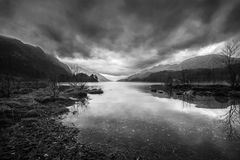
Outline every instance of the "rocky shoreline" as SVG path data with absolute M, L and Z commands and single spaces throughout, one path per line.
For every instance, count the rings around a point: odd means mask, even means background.
M 99 94 L 104 92 L 99 89 L 90 90 L 86 89 L 80 89 L 76 87 L 64 86 L 66 87 L 59 87 L 59 94 L 57 97 L 53 97 L 49 88 L 48 87 L 44 88 L 34 89 L 29 93 L 23 94 L 16 94 L 8 98 L 0 98 L 0 115 L 1 113 L 0 124 L 1 128 L 0 132 L 0 156 L 2 160 L 19 159 L 96 159 L 108 159 L 108 156 L 100 151 L 93 149 L 86 144 L 83 144 L 78 141 L 79 130 L 75 128 L 65 126 L 59 121 L 62 114 L 69 112 L 67 107 L 72 105 L 77 101 L 86 101 L 88 92 L 94 94 Z
M 216 96 L 229 97 L 240 98 L 240 88 L 238 88 L 232 89 L 231 87 L 223 85 L 177 85 L 173 86 L 163 85 L 153 85 L 150 87 L 150 91 L 153 92 L 157 93 L 166 92 L 171 95 L 172 94 L 180 95 L 197 96 L 195 95 L 204 96 Z

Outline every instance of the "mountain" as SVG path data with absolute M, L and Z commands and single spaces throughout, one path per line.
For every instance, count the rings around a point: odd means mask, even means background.
M 83 73 L 88 75 L 89 76 L 93 74 L 97 76 L 99 81 L 102 82 L 104 82 L 111 81 L 102 75 L 89 69 L 84 68 L 79 65 L 78 65 L 71 63 L 67 63 L 68 67 L 71 69 L 72 73 Z
M 178 66 L 177 64 L 172 64 L 174 65 L 160 65 L 152 67 L 153 68 L 146 69 L 140 72 L 135 74 L 128 77 L 127 80 L 131 80 L 130 81 L 134 79 L 142 79 L 147 77 L 151 74 L 157 72 L 167 70 L 177 70 Z
M 180 67 L 179 70 L 186 69 L 207 69 L 220 68 L 224 68 L 225 66 L 225 62 L 224 64 L 225 58 L 223 55 L 215 54 L 209 54 L 211 55 L 199 56 L 192 58 L 186 60 L 179 64 Z
M 3 36 L 0 36 L 0 74 L 11 74 L 11 75 L 24 77 L 31 78 L 44 78 L 55 77 L 59 75 L 65 75 L 69 76 L 71 75 L 71 71 L 68 67 L 53 56 L 50 55 L 45 53 L 40 47 L 34 46 L 27 44 L 24 43 L 19 40 Z
M 215 68 L 211 69 L 207 68 L 197 69 L 192 69 L 177 71 L 171 71 L 171 70 L 152 73 L 148 76 L 144 78 L 138 78 L 130 80 L 131 81 L 150 82 L 161 82 L 169 84 L 181 84 L 198 83 L 202 82 L 211 83 L 227 82 L 232 83 L 231 76 L 227 67 L 223 67 L 225 68 Z M 236 63 L 238 64 L 233 64 L 231 68 L 233 68 L 234 72 L 234 77 L 237 81 L 238 84 L 238 80 L 239 81 L 237 77 L 239 77 L 240 73 L 240 63 Z
M 158 65 L 148 69 L 144 70 L 125 79 L 120 81 L 131 81 L 135 79 L 142 79 L 146 78 L 152 74 L 153 73 L 164 71 L 179 71 L 183 70 L 200 69 L 209 69 L 224 68 L 225 66 L 225 62 L 224 64 L 225 57 L 222 55 L 215 54 L 211 54 L 209 55 L 199 56 L 185 60 L 182 62 L 178 64 L 168 65 Z M 239 58 L 238 61 L 240 61 Z

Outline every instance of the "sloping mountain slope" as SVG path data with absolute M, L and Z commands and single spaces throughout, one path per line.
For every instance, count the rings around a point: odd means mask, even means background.
M 89 69 L 84 68 L 79 65 L 74 64 L 70 63 L 67 63 L 67 64 L 73 73 L 83 73 L 88 75 L 89 77 L 92 73 L 93 74 L 97 76 L 99 81 L 102 82 L 111 81 L 102 75 Z
M 139 79 L 145 78 L 151 74 L 152 73 L 153 73 L 166 70 L 175 70 L 179 67 L 178 66 L 177 64 L 172 64 L 174 65 L 161 65 L 155 66 L 149 69 L 146 69 L 140 72 L 128 77 L 127 79 L 130 80 L 138 78 Z
M 71 75 L 71 71 L 70 70 L 66 65 L 59 61 L 53 56 L 46 54 L 40 47 L 36 47 L 28 44 L 24 44 L 24 43 L 16 39 L 0 36 L 0 74 L 11 74 L 16 76 L 20 76 L 32 78 L 40 78 L 55 77 L 59 75 Z
M 162 71 L 150 74 L 150 75 L 145 78 L 141 79 L 134 79 L 130 81 L 152 82 L 161 82 L 171 84 L 179 84 L 198 83 L 202 82 L 207 83 L 220 83 L 224 82 L 224 83 L 228 82 L 231 83 L 230 75 L 228 70 L 225 66 L 224 68 L 217 68 L 211 69 L 207 68 L 203 69 L 193 69 L 177 71 Z M 240 63 L 232 65 L 232 67 L 236 75 L 240 75 Z
M 125 79 L 125 80 L 130 81 L 134 79 L 142 79 L 148 77 L 150 74 L 162 71 L 178 71 L 182 70 L 201 69 L 208 69 L 223 68 L 225 67 L 225 63 L 224 62 L 225 58 L 223 55 L 213 54 L 209 54 L 211 55 L 199 56 L 188 59 L 178 64 L 168 65 L 161 65 L 155 66 L 149 69 L 144 70 Z M 236 60 L 239 61 L 240 63 L 240 60 Z
M 199 56 L 192 58 L 186 60 L 179 64 L 181 67 L 181 69 L 179 70 L 186 69 L 206 69 L 217 68 L 221 68 L 225 67 L 225 62 L 224 64 L 225 58 L 223 55 L 213 54 L 209 54 L 211 55 Z

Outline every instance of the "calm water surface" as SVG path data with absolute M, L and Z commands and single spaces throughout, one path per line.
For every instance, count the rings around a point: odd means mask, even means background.
M 191 100 L 182 100 L 149 92 L 148 88 L 152 85 L 149 83 L 104 82 L 106 83 L 91 83 L 90 86 L 97 86 L 103 88 L 104 94 L 100 95 L 89 95 L 89 101 L 84 104 L 79 102 L 70 107 L 71 112 L 63 117 L 63 122 L 67 125 L 72 125 L 80 129 L 79 140 L 83 142 L 94 146 L 95 148 L 100 149 L 107 153 L 117 153 L 125 159 L 219 159 L 239 159 L 240 151 L 240 142 L 238 137 L 240 117 L 239 105 L 237 103 L 221 101 L 223 98 L 203 97 L 195 97 Z

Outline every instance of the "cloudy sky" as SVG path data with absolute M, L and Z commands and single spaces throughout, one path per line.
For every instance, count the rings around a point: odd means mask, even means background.
M 41 46 L 47 53 L 56 55 L 60 59 L 65 62 L 77 63 L 84 67 L 89 68 L 105 75 L 113 79 L 126 76 L 136 72 L 140 70 L 160 63 L 164 64 L 175 63 L 190 57 L 212 53 L 216 53 L 219 47 L 223 45 L 226 40 L 238 37 L 240 29 L 240 0 L 0 0 L 0 34 L 6 35 L 18 38 L 27 43 Z

